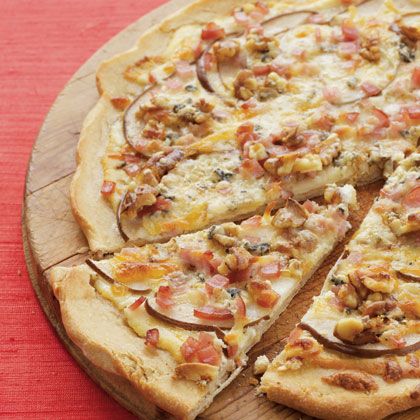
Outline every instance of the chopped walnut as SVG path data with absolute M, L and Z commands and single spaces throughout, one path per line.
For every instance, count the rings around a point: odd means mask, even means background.
M 337 296 L 344 305 L 349 308 L 353 309 L 357 309 L 360 303 L 361 302 L 357 292 L 354 286 L 351 284 L 346 283 L 340 286 L 336 294 Z
M 241 247 L 231 247 L 230 250 L 230 254 L 226 255 L 223 261 L 218 268 L 218 272 L 223 275 L 227 275 L 232 272 L 242 270 L 244 270 L 249 267 L 250 261 L 252 256 L 245 248 Z
M 273 218 L 272 223 L 275 227 L 282 228 L 293 228 L 302 226 L 305 222 L 308 216 L 308 213 L 304 207 L 294 200 L 289 199 L 286 204 L 284 208 L 279 209 Z
M 215 54 L 219 62 L 220 61 L 227 61 L 237 56 L 240 50 L 240 47 L 237 41 L 233 40 L 224 40 L 215 44 L 214 48 Z
M 276 144 L 281 143 L 286 145 L 290 147 L 296 147 L 302 144 L 304 140 L 303 136 L 298 135 L 298 127 L 296 126 L 294 127 L 285 127 L 278 133 L 273 135 L 273 143 Z
M 238 73 L 234 82 L 235 97 L 239 99 L 246 100 L 250 99 L 256 92 L 258 88 L 258 83 L 256 78 L 251 70 L 242 70 L 238 72 Z
M 224 247 L 229 248 L 238 244 L 237 236 L 239 231 L 239 226 L 232 222 L 231 223 L 227 223 L 221 226 L 214 226 L 209 229 L 208 233 L 208 237 L 210 240 L 214 240 Z
M 246 48 L 252 53 L 262 53 L 265 55 L 273 58 L 277 56 L 278 48 L 278 42 L 275 38 L 267 37 L 256 32 L 252 30 L 251 31 L 247 38 L 246 44 Z
M 342 145 L 338 136 L 334 133 L 332 134 L 326 139 L 320 143 L 319 148 L 319 156 L 321 160 L 323 167 L 331 164 L 334 158 L 338 156 L 341 150 Z
M 380 44 L 380 40 L 379 36 L 375 34 L 371 36 L 363 38 L 361 42 L 361 46 L 360 55 L 367 60 L 373 62 L 377 62 L 381 59 Z
M 379 388 L 373 377 L 363 372 L 351 371 L 341 371 L 325 377 L 321 378 L 324 382 L 331 385 L 338 386 L 350 391 L 367 392 L 375 391 Z

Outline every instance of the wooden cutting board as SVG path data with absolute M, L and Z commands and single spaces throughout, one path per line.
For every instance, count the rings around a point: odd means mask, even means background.
M 45 277 L 49 270 L 56 265 L 69 266 L 84 262 L 89 254 L 87 243 L 72 215 L 69 200 L 69 185 L 75 169 L 75 151 L 83 119 L 98 99 L 95 82 L 95 71 L 100 62 L 132 47 L 140 35 L 150 27 L 191 2 L 193 0 L 172 0 L 128 27 L 105 45 L 90 58 L 70 80 L 53 105 L 43 125 L 34 147 L 27 174 L 23 213 L 23 232 L 26 261 L 33 286 L 44 311 L 68 350 L 90 377 L 122 405 L 141 418 L 155 419 L 168 418 L 168 415 L 149 402 L 141 398 L 126 380 L 105 372 L 91 364 L 68 338 L 61 321 L 58 304 L 52 294 Z M 309 417 L 283 406 L 272 403 L 263 396 L 258 396 L 255 391 L 256 380 L 252 374 L 252 365 L 258 355 L 265 354 L 271 359 L 280 351 L 289 332 L 305 312 L 310 304 L 313 296 L 319 293 L 326 274 L 342 252 L 344 243 L 333 253 L 291 303 L 287 309 L 249 354 L 249 366 L 232 384 L 216 397 L 215 401 L 201 417 L 207 419 L 258 420 L 269 419 L 309 419 Z M 352 217 L 352 225 L 357 228 L 381 187 L 380 182 L 359 189 L 360 210 Z M 420 409 L 414 409 L 391 417 L 397 419 L 412 420 L 420 418 Z

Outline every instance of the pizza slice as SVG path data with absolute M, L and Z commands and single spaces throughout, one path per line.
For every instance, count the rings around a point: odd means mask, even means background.
M 269 202 L 276 201 L 279 205 L 291 196 L 300 201 L 322 194 L 327 184 L 362 184 L 381 178 L 383 170 L 389 173 L 395 164 L 413 151 L 418 141 L 420 69 L 418 47 L 418 14 L 411 0 L 363 2 L 359 7 L 344 7 L 341 1 L 300 3 L 275 1 L 269 3 L 230 1 L 226 5 L 207 0 L 200 0 L 149 32 L 138 42 L 141 46 L 104 64 L 98 74 L 102 97 L 85 122 L 78 149 L 78 166 L 71 188 L 72 209 L 93 251 L 114 252 L 127 243 L 142 244 L 167 240 L 174 236 L 262 213 Z M 156 53 L 152 53 L 146 43 L 154 46 Z
M 420 155 L 416 153 L 404 161 L 389 179 L 358 231 L 347 247 L 345 253 L 328 275 L 322 291 L 298 325 L 291 333 L 284 349 L 270 365 L 261 382 L 261 390 L 272 400 L 321 418 L 337 418 L 337 413 L 344 419 L 367 418 L 382 418 L 392 413 L 420 405 L 420 226 Z
M 263 216 L 255 216 L 238 224 L 230 223 L 213 226 L 206 230 L 173 238 L 167 243 L 125 248 L 111 258 L 99 261 L 89 260 L 83 265 L 72 268 L 53 268 L 50 274 L 50 284 L 60 304 L 63 323 L 69 336 L 91 361 L 103 369 L 127 378 L 140 394 L 164 410 L 178 417 L 193 418 L 206 408 L 215 396 L 237 376 L 246 363 L 248 350 L 260 340 L 263 333 L 271 326 L 293 297 L 342 238 L 350 227 L 347 217 L 350 208 L 357 205 L 355 190 L 348 185 L 343 187 L 329 186 L 326 191 L 326 206 L 308 200 L 302 205 L 290 198 L 285 207 L 274 212 L 275 204 L 268 206 Z

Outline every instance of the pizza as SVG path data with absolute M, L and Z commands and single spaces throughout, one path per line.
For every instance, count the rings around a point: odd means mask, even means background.
M 235 378 L 246 364 L 246 353 L 261 337 L 335 246 L 344 236 L 350 226 L 347 220 L 349 209 L 357 205 L 355 189 L 347 185 L 342 187 L 329 186 L 325 193 L 328 204 L 321 206 L 311 200 L 301 204 L 290 198 L 284 207 L 274 212 L 275 202 L 268 206 L 263 216 L 256 215 L 238 224 L 232 222 L 213 226 L 206 230 L 179 236 L 166 243 L 124 248 L 109 259 L 97 261 L 90 259 L 82 266 L 71 268 L 53 268 L 50 278 L 50 283 L 60 304 L 63 322 L 69 336 L 91 360 L 105 370 L 125 377 L 144 395 L 162 409 L 180 418 L 193 418 L 210 404 L 214 396 Z
M 237 221 L 263 212 L 267 204 L 274 201 L 280 206 L 290 196 L 300 201 L 320 195 L 328 183 L 357 185 L 370 182 L 392 172 L 396 163 L 414 151 L 418 138 L 420 69 L 418 64 L 419 10 L 417 0 L 325 1 L 218 2 L 202 0 L 193 4 L 146 33 L 134 48 L 102 64 L 97 75 L 101 98 L 84 123 L 78 148 L 78 167 L 71 186 L 71 204 L 76 218 L 85 233 L 91 250 L 104 253 L 117 251 L 128 242 L 137 245 L 168 240 L 172 237 L 228 221 Z
M 340 418 L 349 419 L 368 417 L 379 418 L 420 404 L 420 235 L 420 153 L 403 161 L 395 173 L 391 176 L 357 232 L 348 245 L 343 255 L 328 275 L 322 291 L 295 329 L 291 333 L 284 349 L 268 368 L 261 381 L 261 390 L 267 393 L 268 398 L 321 418 L 335 418 L 340 412 Z
M 418 405 L 417 397 L 409 398 L 406 391 L 417 379 L 417 360 L 418 274 L 418 212 L 417 162 L 420 131 L 420 10 L 418 0 L 320 0 L 224 1 L 198 0 L 144 33 L 133 48 L 101 64 L 96 75 L 100 99 L 84 121 L 78 146 L 77 165 L 70 192 L 72 210 L 87 239 L 91 254 L 85 264 L 70 268 L 54 267 L 48 281 L 60 305 L 62 320 L 69 337 L 92 363 L 129 381 L 138 394 L 177 418 L 195 418 L 247 364 L 247 354 L 351 227 L 347 216 L 357 206 L 355 186 L 392 176 L 358 234 L 337 266 L 337 272 L 293 334 L 287 347 L 264 376 L 261 389 L 272 399 L 319 416 L 333 416 L 345 409 L 351 413 L 373 396 L 386 405 L 380 415 Z M 330 409 L 320 393 L 305 401 L 299 383 L 307 380 L 311 390 L 327 388 L 328 395 L 340 395 Z M 370 375 L 378 367 L 402 372 L 400 379 L 384 384 Z M 373 389 L 348 390 L 352 380 L 372 384 Z M 340 368 L 330 367 L 328 376 L 322 363 L 347 366 L 343 377 Z M 384 323 L 382 306 L 396 316 Z M 357 325 L 362 330 L 350 337 L 348 328 Z M 363 367 L 355 374 L 352 370 L 355 363 Z M 391 402 L 386 398 L 391 392 L 398 396 Z M 354 266 L 354 283 L 347 280 Z M 324 196 L 324 202 L 310 199 Z

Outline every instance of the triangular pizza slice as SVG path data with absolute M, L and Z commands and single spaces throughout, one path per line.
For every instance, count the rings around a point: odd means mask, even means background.
M 291 333 L 284 349 L 270 365 L 261 382 L 261 389 L 271 399 L 320 418 L 337 418 L 337 412 L 342 419 L 381 418 L 397 411 L 420 405 L 420 176 L 420 155 L 416 153 L 404 161 L 389 179 L 355 236 L 347 246 L 345 253 L 328 275 L 322 291 L 298 325 Z
M 164 244 L 149 244 L 142 247 L 125 248 L 111 258 L 99 261 L 89 260 L 83 265 L 72 268 L 54 268 L 50 275 L 50 283 L 60 304 L 63 323 L 69 336 L 90 360 L 104 370 L 118 374 L 129 380 L 139 393 L 167 412 L 182 418 L 193 418 L 211 403 L 213 397 L 231 381 L 246 364 L 248 350 L 259 341 L 263 333 L 271 326 L 293 297 L 351 227 L 347 219 L 350 207 L 356 206 L 356 191 L 350 186 L 328 186 L 325 195 L 328 204 L 322 206 L 309 200 L 302 204 L 290 199 L 284 208 L 274 211 L 275 203 L 268 206 L 263 216 L 254 216 L 238 224 L 230 223 L 214 226 L 206 230 L 177 237 Z

